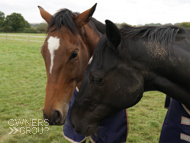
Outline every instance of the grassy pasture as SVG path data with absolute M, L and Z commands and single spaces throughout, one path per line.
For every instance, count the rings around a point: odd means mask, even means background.
M 38 121 L 42 121 L 42 112 L 40 109 L 43 107 L 45 95 L 46 78 L 45 67 L 44 62 L 40 53 L 40 49 L 43 42 L 39 43 L 31 42 L 27 46 L 27 41 L 23 41 L 9 40 L 6 44 L 6 40 L 0 37 L 0 141 L 4 143 L 13 143 L 20 142 L 24 143 L 31 142 L 41 143 L 45 142 L 58 143 L 70 143 L 66 140 L 65 140 L 62 134 L 62 126 L 49 126 L 47 127 L 45 123 L 38 125 Z M 129 130 L 128 139 L 127 143 L 157 143 L 159 140 L 160 133 L 163 121 L 166 113 L 166 109 L 164 109 L 164 105 L 165 95 L 159 92 L 147 92 L 139 103 L 135 106 L 129 109 L 128 108 L 129 124 Z M 13 128 L 20 129 L 14 134 L 9 134 Z M 38 36 L 44 36 L 44 34 L 32 34 Z M 25 124 L 16 121 L 21 121 L 25 119 Z M 45 39 L 39 39 L 43 41 Z M 25 34 L 28 35 L 33 35 L 31 34 Z M 18 35 L 17 33 L 14 35 Z

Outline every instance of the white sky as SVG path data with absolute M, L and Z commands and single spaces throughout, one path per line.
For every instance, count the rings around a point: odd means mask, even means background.
M 104 23 L 105 19 L 109 19 L 115 23 L 120 23 L 125 22 L 129 24 L 134 25 L 150 23 L 159 23 L 164 24 L 168 23 L 189 22 L 190 20 L 190 0 L 0 0 L 0 11 L 4 12 L 6 16 L 14 12 L 19 13 L 30 23 L 40 23 L 45 21 L 41 17 L 38 9 L 38 5 L 42 7 L 47 11 L 52 14 L 56 13 L 59 9 L 64 8 L 69 9 L 74 12 L 82 12 L 92 7 L 97 1 L 97 7 L 93 17 L 100 21 Z

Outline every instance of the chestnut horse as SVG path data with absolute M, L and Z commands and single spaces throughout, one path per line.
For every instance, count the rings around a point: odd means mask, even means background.
M 102 35 L 102 33 L 105 29 L 103 24 L 91 17 L 95 11 L 96 3 L 93 7 L 87 10 L 80 14 L 78 13 L 74 13 L 67 9 L 63 9 L 56 13 L 54 16 L 50 14 L 41 7 L 39 6 L 40 13 L 43 19 L 48 23 L 47 36 L 46 40 L 41 48 L 41 53 L 44 59 L 45 63 L 47 76 L 46 95 L 43 110 L 44 119 L 48 119 L 49 125 L 60 125 L 64 124 L 65 120 L 68 110 L 68 105 L 72 96 L 76 86 L 80 87 L 80 83 L 83 78 L 86 67 L 91 56 L 97 43 Z
M 81 134 L 86 135 L 90 133 L 93 134 L 98 125 L 108 117 L 122 109 L 128 108 L 138 103 L 142 97 L 144 91 L 158 90 L 169 95 L 174 99 L 182 103 L 185 109 L 190 110 L 190 87 L 189 89 L 190 81 L 190 30 L 175 26 L 162 26 L 158 27 L 152 26 L 132 27 L 128 26 L 118 29 L 112 22 L 107 20 L 106 23 L 106 34 L 100 40 L 93 55 L 93 59 L 91 63 L 87 68 L 81 88 L 71 110 L 71 122 L 76 131 Z

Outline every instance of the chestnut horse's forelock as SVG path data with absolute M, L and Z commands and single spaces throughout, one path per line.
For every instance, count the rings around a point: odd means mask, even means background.
M 66 9 L 61 10 L 53 16 L 40 7 L 40 12 L 42 17 L 47 21 L 48 25 L 47 31 L 48 35 L 44 44 L 42 47 L 41 52 L 43 56 L 46 65 L 47 79 L 46 93 L 45 102 L 43 110 L 45 119 L 48 119 L 49 123 L 58 125 L 63 124 L 67 113 L 68 108 L 68 104 L 71 98 L 75 88 L 79 81 L 82 80 L 88 61 L 93 52 L 96 45 L 101 35 L 98 31 L 93 23 L 89 18 L 95 10 L 95 5 L 90 9 L 80 14 L 71 12 L 70 10 Z
M 70 31 L 71 31 L 75 36 L 78 32 L 77 28 L 73 20 L 73 18 L 77 16 L 78 15 L 80 14 L 78 13 L 74 13 L 71 11 L 67 9 L 62 9 L 58 11 L 51 19 L 50 23 L 48 25 L 47 29 L 47 33 L 51 31 L 60 30 L 62 27 L 63 29 L 63 26 Z

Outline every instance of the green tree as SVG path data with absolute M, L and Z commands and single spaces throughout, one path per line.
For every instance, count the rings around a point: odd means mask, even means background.
M 126 25 L 133 27 L 136 27 L 134 26 L 133 26 L 124 22 L 120 24 L 119 27 L 122 27 Z
M 0 26 L 3 26 L 5 19 L 5 14 L 4 13 L 0 11 Z
M 12 13 L 12 14 L 7 16 L 5 21 L 6 25 L 10 27 L 12 30 L 12 31 L 16 32 L 21 31 L 25 28 L 26 24 L 25 20 L 21 14 L 17 13 Z
M 174 25 L 180 26 L 186 28 L 190 28 L 190 22 L 183 22 L 181 23 L 177 23 Z
M 5 15 L 4 13 L 0 11 L 0 31 L 3 31 L 4 29 Z
M 145 26 L 161 26 L 163 24 L 157 23 L 147 23 L 149 24 L 145 24 Z
M 47 23 L 40 23 L 36 28 L 37 32 L 41 33 L 45 33 L 45 32 L 47 28 Z
M 31 26 L 25 19 L 25 28 L 31 28 Z

